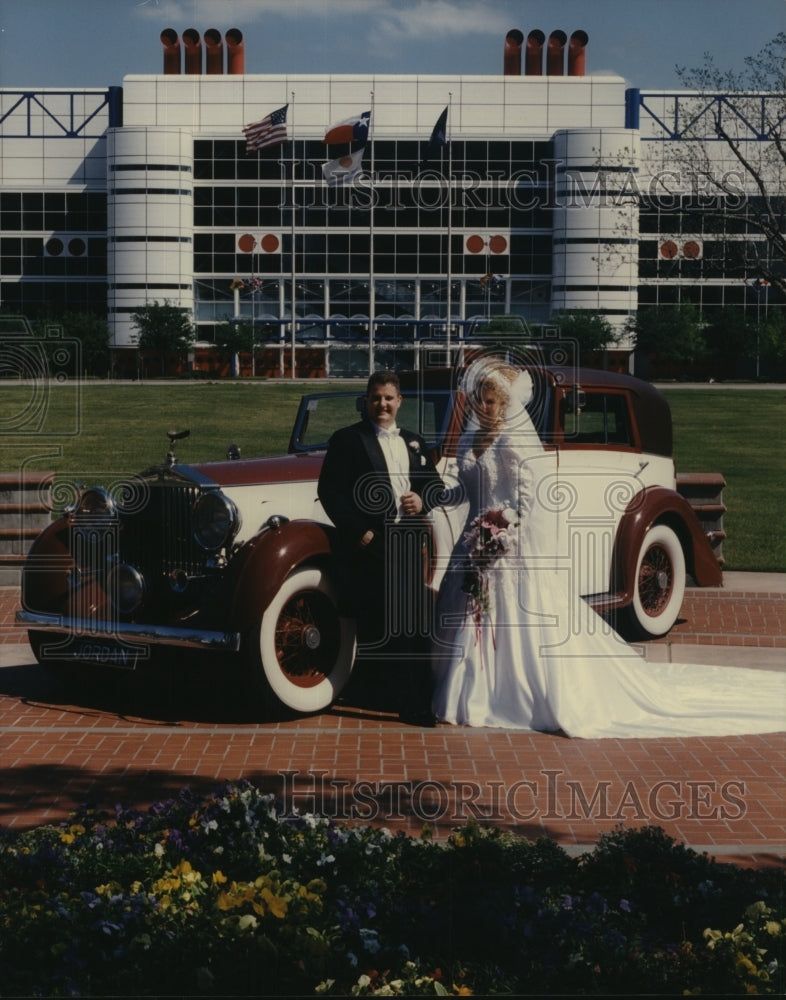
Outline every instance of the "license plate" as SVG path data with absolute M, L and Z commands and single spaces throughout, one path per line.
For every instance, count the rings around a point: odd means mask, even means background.
M 84 662 L 93 663 L 125 670 L 134 670 L 142 656 L 142 649 L 98 638 L 93 639 L 81 638 L 74 641 L 68 650 L 68 658 Z

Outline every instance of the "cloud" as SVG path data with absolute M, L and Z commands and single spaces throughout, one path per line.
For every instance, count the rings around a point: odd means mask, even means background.
M 233 0 L 137 0 L 137 11 L 141 16 L 158 20 L 167 19 L 172 23 L 213 25 L 231 22 L 241 28 L 264 20 L 272 15 L 283 18 L 297 19 L 305 17 L 343 16 L 348 15 L 360 16 L 371 7 L 384 8 L 386 0 L 307 0 Z
M 495 10 L 487 5 L 465 0 L 414 0 L 410 2 L 385 4 L 374 30 L 375 40 L 386 44 L 398 44 L 412 40 L 425 41 L 429 38 L 462 37 L 476 37 L 480 35 L 503 35 L 510 26 L 507 22 L 508 13 Z

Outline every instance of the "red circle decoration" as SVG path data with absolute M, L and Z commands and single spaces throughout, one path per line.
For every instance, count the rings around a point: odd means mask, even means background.
M 266 253 L 276 253 L 280 248 L 280 241 L 278 236 L 274 234 L 266 234 L 261 238 L 260 243 L 261 250 Z
M 660 255 L 665 259 L 671 260 L 677 256 L 679 252 L 679 248 L 674 240 L 668 240 L 660 245 Z
M 699 243 L 693 239 L 688 241 L 683 244 L 683 253 L 686 258 L 691 259 L 699 259 L 701 252 L 701 248 Z
M 508 241 L 503 235 L 495 235 L 490 238 L 489 245 L 490 251 L 495 254 L 501 254 L 506 252 L 508 248 Z
M 256 243 L 254 236 L 250 234 L 243 234 L 238 239 L 238 249 L 244 253 L 250 253 L 254 250 Z
M 481 253 L 485 246 L 485 241 L 480 235 L 472 235 L 466 239 L 466 248 L 469 253 Z

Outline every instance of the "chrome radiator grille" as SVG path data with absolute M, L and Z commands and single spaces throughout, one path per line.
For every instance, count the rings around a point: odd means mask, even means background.
M 192 508 L 201 491 L 197 485 L 151 483 L 146 504 L 138 510 L 121 514 L 120 559 L 139 568 L 151 582 L 155 578 L 166 577 L 177 571 L 190 576 L 203 574 L 206 562 L 206 554 L 193 539 Z
M 201 491 L 195 486 L 175 487 L 167 486 L 153 492 L 160 494 L 161 542 L 161 566 L 163 573 L 167 575 L 173 571 L 180 570 L 190 575 L 200 573 L 204 567 L 204 553 L 194 540 L 193 535 L 191 512 L 195 501 Z

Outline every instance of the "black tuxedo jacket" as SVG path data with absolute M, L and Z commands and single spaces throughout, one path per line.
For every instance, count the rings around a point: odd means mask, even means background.
M 397 506 L 384 455 L 373 424 L 365 420 L 333 433 L 318 482 L 318 495 L 324 509 L 338 530 L 342 543 L 354 548 L 368 529 L 373 530 L 381 544 L 385 526 L 395 518 Z M 423 499 L 423 513 L 427 513 L 440 502 L 443 483 L 428 453 L 425 441 L 419 436 L 402 428 L 400 434 L 406 444 L 409 458 L 411 488 Z

